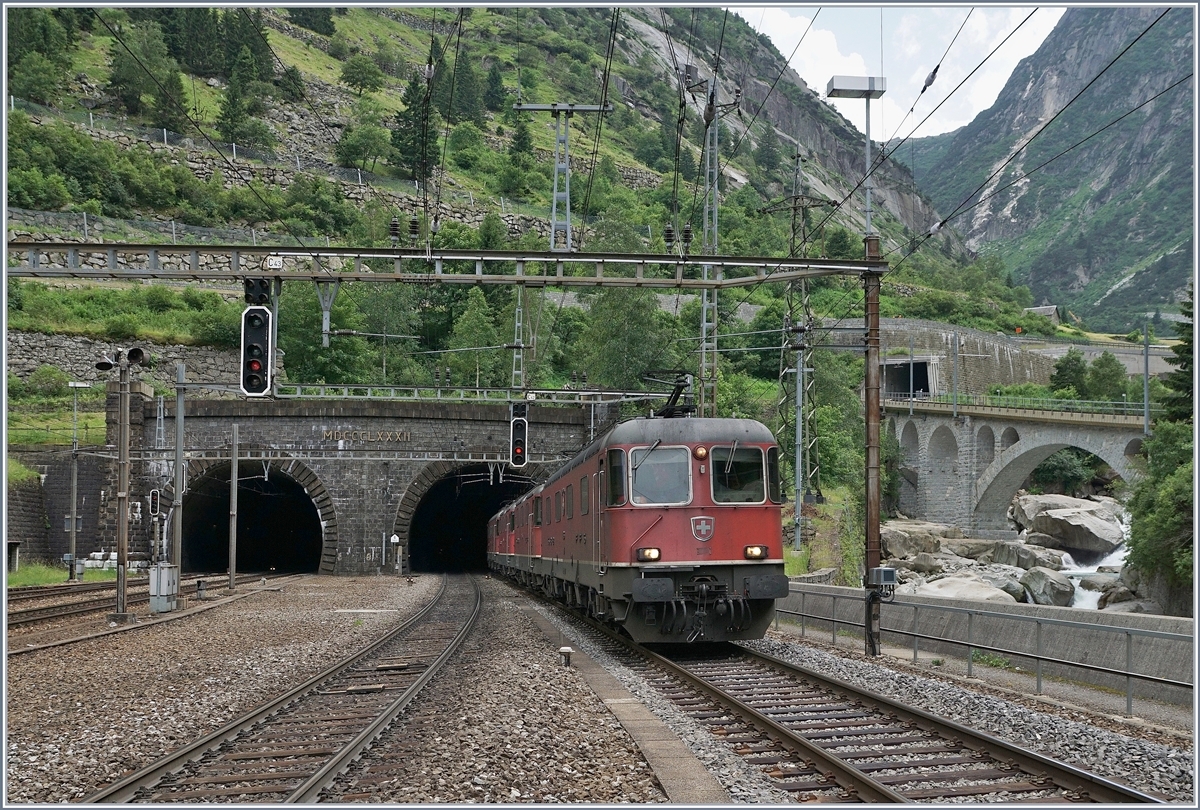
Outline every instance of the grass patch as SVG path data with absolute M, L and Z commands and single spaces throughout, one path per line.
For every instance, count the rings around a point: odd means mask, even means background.
M 11 456 L 7 456 L 6 475 L 7 485 L 12 485 L 26 482 L 37 478 L 39 474 L 34 470 L 30 468 Z
M 61 564 L 50 564 L 38 562 L 21 563 L 17 572 L 7 572 L 7 587 L 32 586 L 58 584 L 67 581 L 68 573 L 66 566 Z M 91 582 L 116 580 L 116 569 L 89 568 L 84 570 L 82 580 Z
M 977 650 L 972 650 L 971 659 L 973 663 L 994 668 L 1003 669 L 1014 669 L 1009 660 L 993 653 Z
M 24 445 L 71 445 L 73 427 L 71 410 L 51 412 L 24 412 L 11 410 L 11 404 L 7 417 L 9 444 Z M 78 437 L 81 445 L 104 444 L 106 432 L 105 412 L 79 412 L 78 417 Z M 11 470 L 9 480 L 12 483 Z

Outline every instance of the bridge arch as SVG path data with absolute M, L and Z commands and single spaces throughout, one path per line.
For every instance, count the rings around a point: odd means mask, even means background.
M 1002 408 L 959 408 L 957 415 L 947 405 L 936 403 L 889 403 L 888 419 L 895 419 L 902 455 L 901 512 L 924 520 L 951 523 L 986 536 L 1013 531 L 1006 514 L 1012 497 L 1035 467 L 1054 453 L 1070 446 L 1097 456 L 1126 482 L 1136 480 L 1144 438 L 1139 420 L 1103 415 L 1046 412 L 1045 418 L 1025 413 L 1008 414 Z
M 1097 432 L 1071 431 L 1068 441 L 1037 441 L 1025 439 L 1005 448 L 980 474 L 977 486 L 978 497 L 974 506 L 972 525 L 981 528 L 1008 528 L 1006 515 L 1008 506 L 1021 484 L 1036 467 L 1056 452 L 1071 447 L 1078 448 L 1099 458 L 1127 482 L 1131 482 L 1138 474 L 1134 459 L 1140 453 L 1142 444 L 1140 439 L 1126 441 L 1109 439 Z
M 335 573 L 338 544 L 338 526 L 332 498 L 318 475 L 298 459 L 280 458 L 239 460 L 239 514 L 256 518 L 252 524 L 239 520 L 238 570 L 297 570 Z M 183 497 L 183 571 L 210 571 L 228 567 L 230 461 L 194 459 L 187 463 L 188 485 Z M 174 503 L 174 488 L 172 482 L 163 487 L 163 504 Z

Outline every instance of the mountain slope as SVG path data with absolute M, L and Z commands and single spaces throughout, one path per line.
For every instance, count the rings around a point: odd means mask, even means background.
M 1171 309 L 1182 298 L 1192 271 L 1193 159 L 1194 115 L 1191 80 L 1163 93 L 1191 72 L 1195 23 L 1191 9 L 1173 9 L 1155 24 L 1164 9 L 1074 9 L 1069 9 L 1037 52 L 1019 63 L 994 105 L 957 133 L 947 148 L 944 135 L 918 147 L 923 155 L 943 155 L 917 178 L 944 216 L 965 212 L 953 220 L 972 248 L 994 250 L 1033 293 L 1037 303 L 1062 304 L 1094 328 L 1121 332 L 1141 323 L 1146 312 Z M 1159 99 L 1133 110 L 1161 92 Z

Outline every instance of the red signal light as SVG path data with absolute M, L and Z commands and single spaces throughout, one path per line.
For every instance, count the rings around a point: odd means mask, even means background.
M 262 370 L 262 362 L 256 359 L 248 361 L 247 366 L 249 371 L 258 372 Z

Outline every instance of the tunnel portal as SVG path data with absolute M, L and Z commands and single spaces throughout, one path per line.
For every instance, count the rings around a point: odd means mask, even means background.
M 433 484 L 418 505 L 411 523 L 409 542 L 411 569 L 415 572 L 453 572 L 486 570 L 486 529 L 488 519 L 504 505 L 518 497 L 531 487 L 531 482 L 523 477 L 511 478 L 513 471 L 506 471 L 503 482 L 485 465 L 475 465 L 457 469 Z
M 276 571 L 290 573 L 316 573 L 321 561 L 322 531 L 318 509 L 302 486 L 284 473 L 275 469 L 255 475 L 243 466 L 239 471 L 236 569 L 241 572 Z M 229 570 L 230 465 L 226 464 L 211 470 L 191 485 L 184 499 L 181 573 L 209 573 Z

